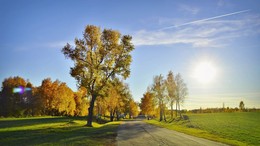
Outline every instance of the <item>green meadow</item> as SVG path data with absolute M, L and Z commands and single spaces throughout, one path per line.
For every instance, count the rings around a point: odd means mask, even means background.
M 175 119 L 171 120 L 167 120 L 167 122 L 158 122 L 158 120 L 148 120 L 145 122 L 152 124 L 163 127 L 181 132 L 199 137 L 200 137 L 232 145 L 260 145 L 260 112 L 237 112 L 235 113 L 220 113 L 188 114 L 187 120 L 181 120 Z
M 116 131 L 118 126 L 121 122 L 111 122 L 104 124 L 93 123 L 93 127 L 85 127 L 86 122 L 86 118 L 62 117 L 36 117 L 32 118 L 8 118 L 0 119 L 0 145 L 115 145 Z

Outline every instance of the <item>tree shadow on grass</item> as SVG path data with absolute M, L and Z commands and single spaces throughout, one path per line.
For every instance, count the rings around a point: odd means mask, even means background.
M 65 122 L 71 120 L 69 117 L 38 117 L 36 118 L 20 118 L 8 119 L 4 119 L 0 120 L 0 128 L 5 128 L 16 127 L 27 126 L 31 126 L 41 124 L 56 123 Z
M 28 130 L 10 131 L 1 131 L 0 134 L 0 145 L 113 145 L 115 144 L 116 132 L 118 125 L 119 124 L 109 124 L 102 126 L 98 128 L 92 127 L 86 127 L 82 125 L 70 123 L 68 121 L 67 125 L 66 123 L 60 127 L 53 127 L 41 129 L 34 130 L 26 129 Z

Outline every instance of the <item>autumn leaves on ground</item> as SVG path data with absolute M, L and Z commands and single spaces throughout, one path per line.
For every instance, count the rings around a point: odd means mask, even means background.
M 238 120 L 236 125 L 246 127 L 245 130 L 249 130 L 250 140 L 244 139 L 239 136 L 231 136 L 222 131 L 225 127 L 234 126 L 227 115 L 220 123 L 226 120 L 222 127 L 215 128 L 218 124 L 212 125 L 209 123 L 200 122 L 201 118 L 180 110 L 181 105 L 184 104 L 188 94 L 188 89 L 180 73 L 175 75 L 170 70 L 165 79 L 162 75 L 155 75 L 152 85 L 148 86 L 147 92 L 144 93 L 140 104 L 134 101 L 128 86 L 124 81 L 130 74 L 130 67 L 132 60 L 131 51 L 135 48 L 131 41 L 132 37 L 128 35 L 122 35 L 117 31 L 109 29 L 101 30 L 98 26 L 88 25 L 84 30 L 82 39 L 75 38 L 75 44 L 66 44 L 61 51 L 66 57 L 74 62 L 74 66 L 70 68 L 70 73 L 77 81 L 78 87 L 78 91 L 74 92 L 64 83 L 57 80 L 53 81 L 49 78 L 43 79 L 40 86 L 35 86 L 21 77 L 8 77 L 3 81 L 0 96 L 0 137 L 0 145 L 51 145 L 115 145 L 115 138 L 117 134 L 117 128 L 121 120 L 126 119 L 131 119 L 139 114 L 144 114 L 149 119 L 154 118 L 146 122 L 153 124 L 205 138 L 225 143 L 238 145 L 249 144 L 259 144 L 259 125 L 255 123 L 259 120 L 259 111 L 256 109 L 245 109 L 242 103 L 239 110 L 228 109 L 223 108 L 217 112 L 243 112 L 248 111 L 248 113 L 241 113 L 241 116 L 250 115 L 253 127 L 244 123 L 244 120 Z M 214 113 L 205 115 L 200 117 L 211 117 Z M 247 131 L 237 132 L 241 135 Z M 202 132 L 195 131 L 206 131 L 208 135 Z M 231 135 L 236 135 L 236 130 Z M 226 113 L 231 115 L 235 113 Z

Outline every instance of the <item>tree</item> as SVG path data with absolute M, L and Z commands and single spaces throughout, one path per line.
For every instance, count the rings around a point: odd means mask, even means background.
M 105 119 L 106 113 L 109 111 L 107 109 L 108 105 L 107 101 L 105 97 L 100 97 L 96 99 L 96 109 L 98 117 L 98 121 L 101 117 L 101 115 L 103 115 Z
M 139 114 L 138 107 L 138 103 L 137 103 L 131 98 L 130 97 L 129 104 L 129 109 L 130 107 L 129 116 L 130 114 L 129 118 L 131 118 L 132 116 L 132 118 L 137 116 Z
M 243 101 L 240 101 L 239 106 L 239 107 L 242 112 L 245 108 L 245 105 Z
M 55 116 L 62 115 L 66 115 L 73 116 L 76 109 L 76 104 L 74 98 L 74 94 L 72 90 L 65 84 L 67 83 L 63 83 L 57 80 L 53 82 L 52 82 L 50 78 L 49 78 L 42 80 L 42 84 L 39 88 L 38 95 L 40 100 L 39 102 L 42 108 L 43 114 L 48 115 L 57 115 Z
M 154 94 L 153 96 L 152 92 L 148 91 L 144 94 L 143 93 L 143 97 L 141 99 L 141 105 L 140 103 L 141 112 L 149 117 L 150 116 L 151 116 L 156 112 L 154 111 L 155 109 Z
M 75 116 L 86 116 L 88 112 L 87 109 L 88 103 L 87 96 L 87 92 L 85 88 L 84 87 L 80 87 L 82 88 L 79 88 L 77 92 L 74 93 L 74 98 L 76 105 Z
M 132 110 L 130 105 L 131 101 L 132 100 L 133 100 L 131 92 L 129 88 L 128 84 L 124 83 L 124 85 L 120 93 L 122 102 L 124 103 L 120 105 L 123 105 L 120 108 L 120 112 L 124 114 L 125 118 L 126 117 L 128 113 L 129 117 L 130 118 L 131 118 L 131 114 Z
M 113 121 L 114 120 L 114 116 L 116 112 L 117 105 L 119 101 L 120 95 L 119 95 L 117 90 L 116 88 L 112 86 L 113 87 L 109 88 L 107 100 L 108 107 L 110 115 L 110 121 Z
M 22 78 L 18 76 L 16 77 L 10 77 L 6 79 L 2 82 L 1 101 L 1 110 L 0 114 L 3 116 L 7 117 L 8 116 L 23 116 L 25 111 L 26 111 L 26 107 L 25 105 L 27 101 L 26 98 L 27 100 L 26 92 L 27 94 L 26 88 L 27 82 Z
M 171 118 L 173 118 L 173 105 L 176 100 L 176 84 L 174 78 L 173 72 L 172 71 L 168 71 L 170 72 L 168 73 L 166 83 L 168 95 L 169 100 L 171 109 Z
M 24 101 L 22 105 L 23 112 L 23 116 L 31 116 L 34 114 L 32 113 L 34 98 L 34 89 L 33 85 L 28 81 L 30 80 L 27 80 L 26 87 L 24 89 L 24 99 L 23 99 Z
M 54 83 L 58 82 L 58 86 L 56 90 L 54 90 L 52 107 L 54 111 L 58 111 L 57 112 L 56 114 L 61 115 L 74 116 L 74 112 L 76 108 L 76 104 L 74 98 L 74 92 L 65 84 L 67 83 L 60 83 L 59 81 L 55 81 Z
M 88 115 L 87 126 L 93 127 L 92 126 L 93 110 L 95 103 L 96 98 L 100 96 L 102 89 L 107 85 L 108 81 L 116 76 L 123 76 L 125 80 L 130 74 L 130 69 L 131 57 L 130 53 L 134 48 L 131 42 L 132 37 L 128 35 L 121 36 L 119 32 L 114 30 L 108 29 L 104 29 L 102 34 L 99 27 L 91 25 L 87 25 L 83 34 L 83 39 L 75 39 L 75 45 L 74 49 L 69 43 L 62 49 L 63 54 L 68 58 L 74 61 L 75 66 L 71 68 L 70 74 L 78 81 L 79 86 L 85 87 L 91 97 L 90 105 L 88 109 Z
M 186 84 L 185 84 L 183 79 L 182 78 L 180 73 L 178 73 L 175 78 L 176 88 L 176 117 L 177 115 L 177 111 L 179 111 L 180 117 L 182 117 L 180 109 L 180 103 L 183 103 L 185 99 L 188 94 L 188 90 Z
M 36 87 L 32 89 L 33 93 L 33 97 L 32 101 L 31 105 L 32 103 L 32 116 L 39 116 L 44 115 L 43 99 L 41 95 L 40 88 L 41 87 Z
M 42 112 L 42 114 L 47 115 L 51 115 L 50 110 L 51 112 L 52 107 L 51 105 L 53 98 L 53 92 L 54 88 L 52 82 L 50 78 L 47 78 L 42 81 L 41 85 L 38 90 L 38 95 L 39 103 L 38 101 L 40 108 L 41 106 Z
M 165 102 L 164 104 L 165 96 L 165 88 L 166 90 L 165 82 L 162 75 L 158 75 L 160 76 L 155 76 L 154 78 L 153 89 L 155 96 L 157 99 L 159 107 L 160 113 L 160 122 L 161 120 L 162 122 L 163 118 L 164 115 L 164 119 L 166 122 L 165 113 L 165 107 L 164 109 L 165 105 L 164 106 Z
M 121 115 L 122 115 L 126 116 L 128 112 L 129 116 L 129 117 L 134 116 L 136 116 L 136 111 L 138 112 L 138 110 L 136 110 L 136 107 L 134 104 L 136 104 L 133 99 L 129 88 L 128 84 L 127 84 L 122 81 L 121 81 L 118 87 L 118 92 L 120 96 L 117 108 L 117 113 L 116 111 L 117 117 L 117 119 L 118 121 L 120 117 L 121 119 Z
M 110 114 L 110 119 L 112 122 L 115 116 L 115 114 L 118 121 L 119 119 L 121 114 L 125 112 L 125 107 L 128 101 L 128 94 L 130 94 L 129 91 L 127 84 L 124 84 L 123 81 L 122 81 L 117 78 L 113 79 L 115 80 L 109 82 L 105 91 L 106 92 L 107 92 L 106 96 L 108 96 L 105 98 L 108 103 L 107 103 Z

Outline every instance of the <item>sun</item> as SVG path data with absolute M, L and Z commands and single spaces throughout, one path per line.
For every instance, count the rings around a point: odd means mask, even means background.
M 200 63 L 195 67 L 194 76 L 199 82 L 203 83 L 207 83 L 211 82 L 215 79 L 216 73 L 216 69 L 212 63 L 208 62 L 202 62 Z

